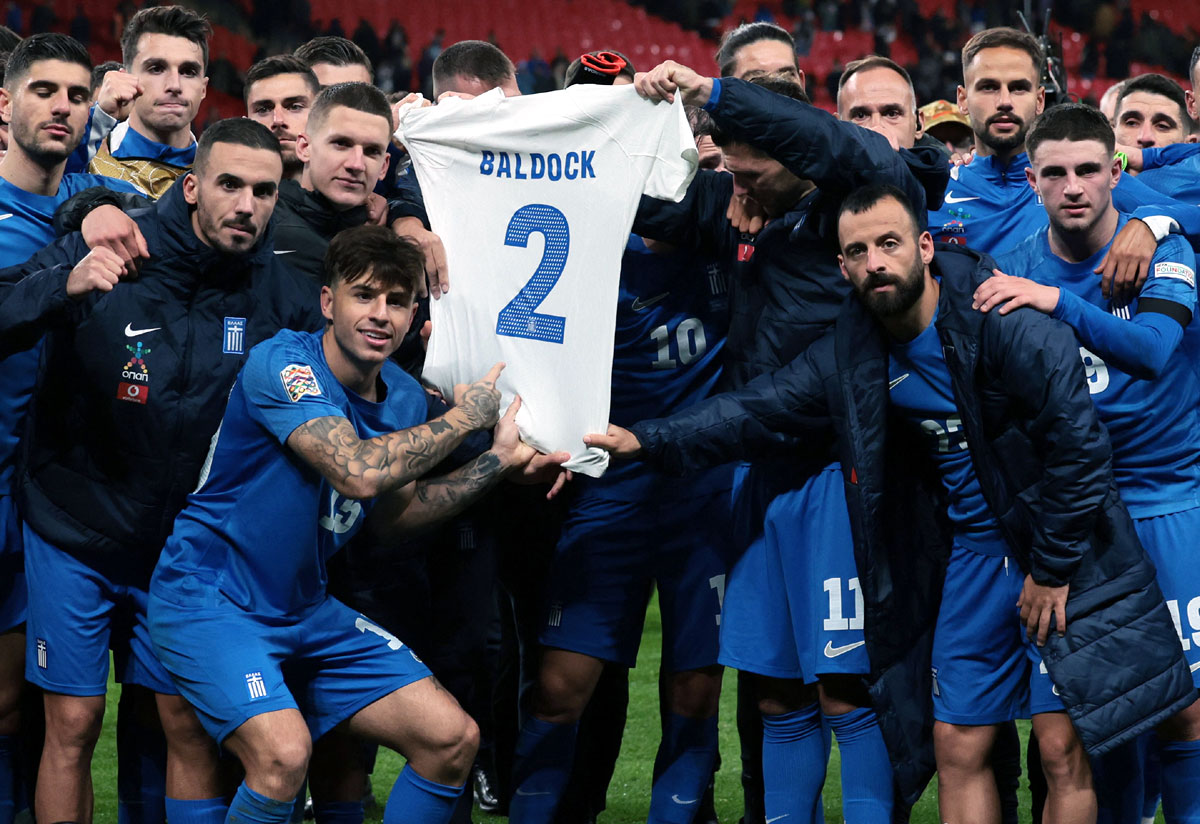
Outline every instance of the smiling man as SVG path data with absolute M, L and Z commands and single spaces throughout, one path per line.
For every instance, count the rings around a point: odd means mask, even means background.
M 117 126 L 104 141 L 88 166 L 92 172 L 132 182 L 154 199 L 158 197 L 181 175 L 191 167 L 196 153 L 196 141 L 190 127 L 206 91 L 208 48 L 211 27 L 205 18 L 181 6 L 164 6 L 144 9 L 129 20 L 121 39 L 122 56 L 125 69 L 137 79 L 141 88 L 127 121 Z
M 176 514 L 197 482 L 232 382 L 251 347 L 283 328 L 309 330 L 320 322 L 304 280 L 284 268 L 273 253 L 270 227 L 282 166 L 277 141 L 263 126 L 241 117 L 209 126 L 196 149 L 196 169 L 136 220 L 150 255 L 136 280 L 122 280 L 126 270 L 119 256 L 104 247 L 89 252 L 80 234 L 69 235 L 0 275 L 0 354 L 22 351 L 46 336 L 47 353 L 25 427 L 26 463 L 21 479 L 27 576 L 31 593 L 26 677 L 45 691 L 46 732 L 37 796 L 37 818 L 48 821 L 87 821 L 91 818 L 90 759 L 104 713 L 110 648 L 117 651 L 117 680 L 152 689 L 168 740 L 167 815 L 174 820 L 210 820 L 219 794 L 212 745 L 149 647 L 145 608 L 150 575 Z

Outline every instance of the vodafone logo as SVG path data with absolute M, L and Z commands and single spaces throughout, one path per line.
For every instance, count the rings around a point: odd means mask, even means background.
M 120 400 L 133 402 L 145 405 L 148 401 L 149 386 L 142 384 L 136 384 L 124 381 L 119 383 L 117 394 L 117 399 Z

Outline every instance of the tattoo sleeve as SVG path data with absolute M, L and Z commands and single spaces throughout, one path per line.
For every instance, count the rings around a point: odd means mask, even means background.
M 479 499 L 503 478 L 506 468 L 495 453 L 489 451 L 484 453 L 471 462 L 442 477 L 417 481 L 412 499 L 406 507 L 392 518 L 388 529 L 410 531 L 430 526 L 455 516 Z
M 318 418 L 301 425 L 288 436 L 287 445 L 328 480 L 342 494 L 356 498 L 373 497 L 413 481 L 425 474 L 450 454 L 477 425 L 472 417 L 452 409 L 445 415 L 421 425 L 365 440 L 360 439 L 349 419 L 336 416 Z

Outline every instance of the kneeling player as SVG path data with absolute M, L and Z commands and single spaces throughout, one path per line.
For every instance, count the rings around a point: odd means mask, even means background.
M 390 795 L 385 822 L 446 822 L 469 774 L 479 735 L 474 723 L 403 643 L 327 594 L 325 563 L 366 521 L 374 531 L 422 526 L 455 514 L 535 453 L 516 436 L 515 401 L 497 427 L 493 448 L 448 476 L 417 482 L 470 432 L 490 427 L 498 421 L 497 365 L 485 379 L 459 389 L 454 409 L 425 425 L 426 401 L 421 386 L 388 359 L 410 325 L 423 254 L 385 228 L 366 226 L 342 232 L 329 246 L 321 305 L 328 325 L 320 333 L 282 333 L 253 349 L 233 389 L 201 483 L 178 518 L 152 580 L 149 612 L 155 650 L 210 733 L 239 757 L 247 772 L 229 817 L 266 823 L 287 821 L 307 768 L 312 741 L 345 721 L 350 732 L 393 747 L 409 760 Z

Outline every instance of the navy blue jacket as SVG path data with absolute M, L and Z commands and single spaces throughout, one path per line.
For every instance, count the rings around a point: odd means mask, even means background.
M 726 386 L 737 387 L 792 360 L 831 325 L 850 290 L 837 265 L 836 213 L 842 199 L 853 190 L 869 183 L 891 183 L 903 189 L 920 214 L 928 203 L 940 203 L 949 172 L 943 155 L 929 148 L 895 151 L 883 136 L 837 118 L 817 108 L 736 79 L 721 78 L 719 97 L 708 108 L 721 130 L 735 140 L 760 148 L 797 176 L 817 185 L 782 217 L 769 222 L 757 236 L 739 234 L 724 217 L 734 188 L 731 174 L 700 171 L 679 204 L 643 197 L 632 230 L 638 235 L 691 248 L 702 248 L 720 261 L 734 261 L 730 289 L 731 319 L 724 357 Z
M 1110 445 L 1089 397 L 1074 335 L 1068 327 L 1031 310 L 985 315 L 970 308 L 973 291 L 995 266 L 991 259 L 963 247 L 940 245 L 933 264 L 942 284 L 937 327 L 974 466 L 986 499 L 1025 572 L 1046 586 L 1070 583 L 1066 637 L 1051 636 L 1041 654 L 1087 750 L 1095 756 L 1143 732 L 1195 700 L 1195 690 L 1169 612 L 1113 480 Z M 865 638 L 871 664 L 870 687 L 903 799 L 914 803 L 933 772 L 930 652 L 951 536 L 938 475 L 918 433 L 890 409 L 888 394 L 888 346 L 884 332 L 857 299 L 847 300 L 833 330 L 782 370 L 757 378 L 740 391 L 714 397 L 678 415 L 632 426 L 652 461 L 679 473 L 778 448 L 781 436 L 804 437 L 817 449 L 832 438 L 841 464 L 865 606 Z
M 247 255 L 227 256 L 202 243 L 193 230 L 189 207 L 176 184 L 152 207 L 132 213 L 151 253 L 136 280 L 123 280 L 109 293 L 92 292 L 79 301 L 66 296 L 65 283 L 71 270 L 89 251 L 80 234 L 67 235 L 20 266 L 0 271 L 0 350 L 4 355 L 33 345 L 45 335 L 46 349 L 25 435 L 25 464 L 20 491 L 21 515 L 41 536 L 65 550 L 76 552 L 122 552 L 152 566 L 186 497 L 195 487 L 234 380 L 251 347 L 282 329 L 315 330 L 322 324 L 310 283 L 284 266 L 274 254 L 271 227 Z

